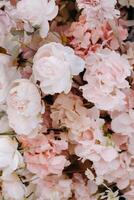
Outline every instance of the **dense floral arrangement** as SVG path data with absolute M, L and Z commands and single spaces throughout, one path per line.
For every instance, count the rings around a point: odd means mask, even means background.
M 134 8 L 134 0 L 20 0 L 0 0 L 0 7 L 0 200 L 126 200 L 134 200 L 134 70 L 134 22 L 133 18 Z

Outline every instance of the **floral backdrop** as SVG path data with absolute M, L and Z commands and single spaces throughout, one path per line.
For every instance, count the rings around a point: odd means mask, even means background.
M 0 200 L 134 200 L 134 69 L 134 0 L 12 0 L 0 0 L 0 7 Z

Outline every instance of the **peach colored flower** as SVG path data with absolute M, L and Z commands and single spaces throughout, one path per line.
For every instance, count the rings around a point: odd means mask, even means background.
M 66 30 L 64 31 L 63 36 L 64 34 L 67 38 L 69 43 L 74 49 L 76 54 L 81 56 L 82 57 L 86 57 L 87 54 L 91 52 L 89 51 L 96 51 L 96 49 L 97 49 L 103 46 L 103 47 L 107 47 L 113 50 L 115 50 L 119 48 L 119 43 L 118 38 L 119 37 L 120 38 L 120 42 L 126 39 L 128 35 L 127 30 L 128 29 L 124 29 L 120 24 L 118 26 L 116 23 L 117 34 L 118 32 L 118 37 L 115 34 L 111 27 L 109 23 L 107 22 L 102 23 L 96 27 L 92 28 L 90 28 L 87 21 L 86 20 L 85 16 L 81 15 L 80 14 L 79 21 L 75 22 L 72 23 L 70 27 Z M 98 42 L 99 40 L 99 44 Z
M 88 110 L 84 106 L 82 101 L 78 96 L 74 95 L 71 93 L 67 94 L 69 95 L 61 94 L 59 95 L 51 108 L 51 113 L 52 123 L 53 127 L 57 128 L 60 127 L 67 127 L 69 132 L 69 137 L 71 140 L 78 141 L 82 138 L 84 139 L 89 138 L 95 137 L 97 139 L 101 139 L 102 133 L 101 128 L 104 122 L 102 119 L 99 119 L 99 114 L 100 116 L 99 110 L 97 110 L 94 106 L 93 108 Z
M 39 135 L 32 139 L 28 138 L 22 138 L 21 141 L 23 145 L 24 148 L 28 149 L 24 154 L 25 161 L 27 165 L 28 170 L 33 173 L 38 175 L 41 178 L 46 176 L 50 174 L 54 174 L 61 175 L 63 170 L 66 165 L 67 167 L 69 163 L 66 159 L 64 155 L 62 155 L 62 151 L 67 149 L 68 147 L 68 143 L 63 140 L 57 140 L 57 141 L 50 137 L 50 139 L 48 136 L 48 138 L 44 135 L 39 134 Z

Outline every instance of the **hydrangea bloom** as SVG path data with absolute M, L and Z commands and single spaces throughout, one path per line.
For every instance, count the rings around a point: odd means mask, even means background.
M 87 141 L 80 141 L 76 148 L 75 147 L 75 151 L 76 155 L 77 155 L 82 158 L 83 161 L 88 160 L 90 160 L 94 162 L 94 161 L 98 161 L 102 159 L 107 162 L 110 162 L 115 159 L 118 155 L 116 150 L 112 147 L 106 147 L 101 145 L 95 144 L 91 143 L 93 142 Z
M 39 135 L 32 139 L 22 138 L 22 143 L 25 148 L 29 148 L 29 151 L 25 152 L 24 155 L 25 160 L 27 165 L 27 167 L 31 172 L 36 174 L 41 178 L 46 176 L 50 174 L 54 174 L 61 175 L 62 171 L 66 165 L 67 167 L 69 163 L 66 159 L 64 155 L 60 155 L 62 151 L 67 149 L 68 148 L 68 144 L 63 140 L 57 141 L 54 140 L 54 138 L 47 138 L 47 137 L 43 135 Z
M 117 116 L 113 117 L 113 119 L 111 125 L 113 131 L 117 133 L 119 133 L 125 135 L 132 136 L 130 135 L 134 133 L 133 127 L 134 129 L 134 121 L 133 123 L 134 117 L 134 112 L 131 108 L 127 114 L 127 112 L 119 113 Z
M 85 183 L 83 178 L 82 178 L 81 174 L 79 174 L 75 173 L 73 177 L 73 189 L 75 196 L 76 199 L 79 200 L 83 199 L 87 200 L 92 199 L 90 200 L 95 200 L 97 197 L 93 194 L 95 194 L 98 188 L 98 187 L 89 181 L 88 180 L 87 184 Z
M 37 199 L 42 200 L 45 198 L 46 199 L 64 200 L 68 200 L 72 195 L 71 188 L 72 190 L 72 180 L 70 179 L 65 178 L 64 176 L 60 177 L 53 176 L 49 176 L 45 179 L 40 179 L 36 181 L 33 182 L 37 184 L 36 195 Z
M 118 49 L 120 45 L 118 39 L 115 35 L 114 31 L 108 22 L 101 23 L 101 24 L 96 27 L 92 28 L 89 27 L 88 22 L 86 19 L 86 17 L 82 15 L 82 16 L 79 17 L 79 21 L 75 22 L 72 23 L 70 27 L 66 30 L 64 32 L 65 35 L 69 41 L 70 45 L 74 48 L 76 53 L 82 57 L 86 57 L 87 54 L 91 51 L 96 51 L 96 49 L 98 49 L 102 46 L 107 47 L 114 50 Z M 116 26 L 119 37 L 121 42 L 127 38 L 127 31 L 128 30 L 124 29 L 121 25 L 119 26 L 120 25 Z M 133 51 L 129 52 L 132 54 L 131 52 Z M 98 42 L 99 40 L 99 44 Z
M 87 57 L 86 61 L 87 69 L 83 79 L 89 83 L 82 87 L 81 87 L 83 91 L 83 96 L 89 101 L 93 102 L 96 106 L 98 108 L 103 110 L 107 110 L 120 109 L 121 106 L 125 104 L 125 96 L 123 92 L 122 93 L 122 89 L 127 88 L 129 88 L 129 84 L 126 79 L 131 73 L 131 68 L 127 60 L 123 57 L 122 57 L 117 53 L 113 51 L 107 50 L 109 49 L 104 49 L 99 52 L 93 53 L 92 53 Z
M 118 158 L 114 159 L 110 162 L 105 162 L 102 160 L 94 162 L 94 164 L 93 165 L 95 170 L 98 177 L 103 177 L 103 179 L 108 181 L 109 183 L 116 182 L 118 187 L 122 190 L 123 189 L 127 187 L 133 179 L 133 174 L 134 168 L 132 162 L 133 164 L 133 157 L 130 155 L 126 153 L 121 153 Z
M 94 27 L 95 27 L 102 22 L 104 22 L 106 19 L 107 21 L 119 16 L 120 13 L 119 10 L 116 10 L 115 7 L 117 0 L 109 0 L 111 1 L 103 0 L 88 0 L 90 1 L 84 0 L 77 0 L 78 6 L 80 9 L 84 7 L 83 14 L 87 16 L 86 17 L 89 22 L 89 26 L 93 28 Z
M 101 127 L 102 127 L 104 122 L 103 119 L 99 119 L 99 112 L 94 106 L 91 110 L 86 109 L 83 105 L 83 103 L 79 97 L 70 93 L 68 95 L 62 94 L 59 95 L 55 101 L 52 107 L 52 111 L 51 115 L 53 127 L 57 128 L 60 127 L 67 127 L 69 130 L 69 137 L 71 140 L 78 141 L 83 138 L 83 139 L 95 137 L 96 139 L 100 139 L 102 134 Z

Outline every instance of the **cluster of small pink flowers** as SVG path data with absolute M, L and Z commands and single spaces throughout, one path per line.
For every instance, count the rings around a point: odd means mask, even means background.
M 73 22 L 69 28 L 63 33 L 62 34 L 66 36 L 69 41 L 70 45 L 74 48 L 76 53 L 80 56 L 82 57 L 86 57 L 89 53 L 93 51 L 93 52 L 100 48 L 105 47 L 107 47 L 112 50 L 116 50 L 118 49 L 120 45 L 119 38 L 120 40 L 120 41 L 124 41 L 127 37 L 128 33 L 127 34 L 127 29 L 120 25 L 121 24 L 117 25 L 118 22 L 116 21 L 115 27 L 117 32 L 118 38 L 115 34 L 112 28 L 110 23 L 108 22 L 107 21 L 100 24 L 96 27 L 90 28 L 86 19 L 85 16 L 80 16 L 79 19 L 79 21 L 75 22 Z
M 134 21 L 131 17 L 134 5 L 133 0 L 75 0 L 71 1 L 57 0 L 0 0 L 0 7 L 0 200 L 122 200 L 134 200 L 134 70 L 134 54 L 133 31 Z

